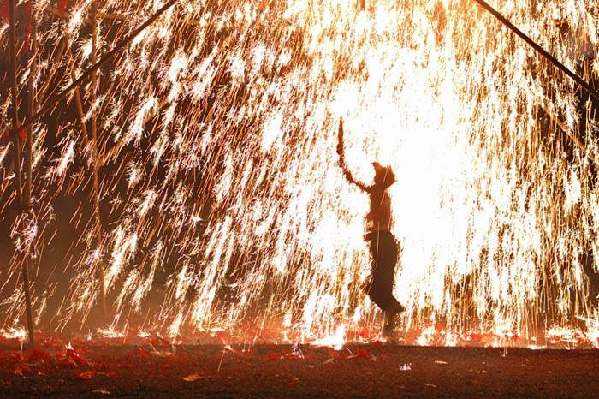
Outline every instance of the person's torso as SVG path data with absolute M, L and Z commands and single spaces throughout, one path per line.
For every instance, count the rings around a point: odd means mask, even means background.
M 382 231 L 390 231 L 392 227 L 391 199 L 387 190 L 378 190 L 372 192 L 370 195 L 370 211 L 367 215 L 366 219 L 367 223 L 367 229 L 369 232 Z

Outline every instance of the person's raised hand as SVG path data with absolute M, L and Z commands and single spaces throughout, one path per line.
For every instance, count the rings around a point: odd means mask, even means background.
M 340 155 L 342 155 L 343 149 L 343 142 L 342 144 L 343 138 L 343 119 L 340 119 L 339 124 L 338 135 L 337 152 Z

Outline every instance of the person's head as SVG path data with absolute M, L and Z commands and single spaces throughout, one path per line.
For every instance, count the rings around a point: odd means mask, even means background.
M 377 162 L 373 162 L 372 164 L 375 170 L 374 185 L 377 187 L 385 189 L 391 186 L 395 181 L 395 177 L 393 171 L 390 166 L 384 166 Z

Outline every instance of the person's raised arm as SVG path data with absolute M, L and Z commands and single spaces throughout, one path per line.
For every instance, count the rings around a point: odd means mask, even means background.
M 363 191 L 369 193 L 369 188 L 363 183 L 355 180 L 351 172 L 348 168 L 345 162 L 345 158 L 343 140 L 343 133 L 344 135 L 343 126 L 343 120 L 341 119 L 339 123 L 338 137 L 337 152 L 339 156 L 339 164 L 345 177 L 350 183 L 354 184 Z

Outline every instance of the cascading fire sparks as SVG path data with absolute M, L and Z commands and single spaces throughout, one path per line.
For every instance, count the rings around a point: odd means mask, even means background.
M 418 341 L 430 343 L 441 330 L 446 344 L 455 345 L 461 335 L 532 336 L 585 326 L 590 342 L 597 346 L 598 304 L 589 287 L 589 273 L 599 273 L 599 192 L 593 158 L 597 151 L 597 125 L 588 106 L 580 112 L 576 88 L 467 0 L 370 1 L 366 10 L 358 11 L 354 0 L 312 1 L 241 1 L 199 0 L 182 2 L 136 38 L 129 48 L 100 73 L 100 94 L 93 105 L 86 98 L 91 86 L 81 87 L 87 121 L 96 111 L 100 136 L 102 240 L 98 239 L 91 216 L 91 148 L 79 125 L 72 99 L 58 118 L 59 132 L 51 133 L 45 123 L 34 124 L 36 160 L 34 167 L 35 239 L 34 305 L 41 325 L 60 330 L 87 326 L 99 304 L 96 262 L 102 263 L 109 307 L 109 331 L 162 331 L 173 336 L 217 329 L 266 336 L 271 328 L 295 339 L 312 341 L 375 325 L 378 313 L 360 288 L 369 273 L 369 253 L 362 236 L 368 199 L 344 182 L 335 154 L 337 122 L 343 117 L 347 126 L 346 149 L 349 167 L 362 182 L 372 180 L 370 161 L 392 165 L 398 182 L 391 190 L 395 223 L 394 232 L 402 246 L 394 293 L 408 309 L 403 321 L 405 329 L 421 331 Z M 599 46 L 599 14 L 594 0 L 548 0 L 532 6 L 526 1 L 496 2 L 504 14 L 567 65 L 599 75 L 599 57 L 588 50 Z M 91 1 L 75 1 L 62 21 L 52 11 L 53 1 L 35 2 L 40 38 L 39 66 L 35 80 L 40 96 L 52 95 L 54 84 L 68 85 L 73 66 L 77 73 L 89 65 L 91 44 L 88 14 Z M 160 2 L 107 0 L 100 15 L 100 42 L 108 46 L 161 6 Z M 18 280 L 25 233 L 15 221 L 13 245 L 18 247 L 9 265 L 0 270 L 3 325 L 7 329 L 22 325 L 22 293 Z M 2 85 L 1 119 L 8 121 L 9 97 Z M 574 147 L 565 135 L 579 136 L 585 147 Z M 2 198 L 11 198 L 12 184 L 2 184 Z M 22 67 L 18 81 L 24 86 L 29 68 Z M 52 133 L 58 136 L 52 149 L 46 143 Z M 0 26 L 2 43 L 8 32 Z

